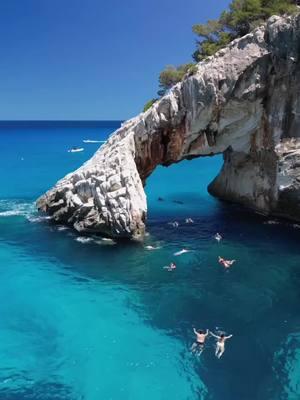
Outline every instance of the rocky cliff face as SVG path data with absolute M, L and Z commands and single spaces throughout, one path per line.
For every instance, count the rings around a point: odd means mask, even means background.
M 198 64 L 196 73 L 175 86 L 170 92 L 146 112 L 123 124 L 95 154 L 87 163 L 61 180 L 37 201 L 38 208 L 50 214 L 55 221 L 71 225 L 80 232 L 97 232 L 114 237 L 129 237 L 140 238 L 144 236 L 147 211 L 147 204 L 143 187 L 146 179 L 159 163 L 166 166 L 183 159 L 224 153 L 224 164 L 222 170 L 208 188 L 211 193 L 224 199 L 241 203 L 267 214 L 272 214 L 300 220 L 300 60 L 300 16 L 290 17 L 273 17 L 263 26 L 242 38 L 234 41 L 227 47 L 205 61 Z

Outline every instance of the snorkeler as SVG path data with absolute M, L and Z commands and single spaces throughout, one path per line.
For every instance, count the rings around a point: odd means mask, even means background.
M 226 336 L 223 334 L 220 335 L 220 336 L 213 334 L 215 333 L 210 332 L 211 335 L 217 339 L 216 349 L 215 354 L 216 357 L 220 359 L 220 358 L 223 354 L 225 350 L 225 341 L 233 336 L 232 334 L 228 336 Z
M 199 350 L 199 354 L 203 353 L 205 341 L 209 333 L 209 332 L 208 328 L 205 334 L 203 330 L 201 330 L 197 331 L 194 327 L 193 330 L 196 336 L 196 342 L 194 342 L 191 348 L 192 353 L 193 352 L 196 352 L 197 348 Z
M 226 268 L 230 268 L 236 260 L 226 260 L 223 258 L 219 256 L 218 258 L 218 262 Z

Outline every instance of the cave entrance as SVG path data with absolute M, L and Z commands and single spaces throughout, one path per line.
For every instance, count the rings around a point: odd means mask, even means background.
M 147 196 L 148 212 L 148 220 L 150 221 L 157 218 L 162 219 L 189 218 L 187 217 L 195 218 L 215 213 L 220 203 L 208 193 L 207 188 L 220 171 L 223 164 L 223 156 L 219 154 L 212 157 L 201 157 L 190 160 L 185 160 L 167 167 L 158 166 L 148 178 L 146 184 L 145 191 Z

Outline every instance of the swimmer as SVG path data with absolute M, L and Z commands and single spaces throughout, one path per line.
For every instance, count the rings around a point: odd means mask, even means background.
M 236 260 L 226 260 L 223 258 L 219 256 L 218 261 L 220 264 L 224 266 L 225 269 L 226 267 L 226 269 L 231 267 Z
M 220 336 L 213 334 L 215 333 L 210 332 L 211 335 L 217 339 L 217 343 L 216 347 L 215 356 L 219 359 L 223 354 L 225 350 L 225 341 L 233 336 L 232 334 L 228 336 L 226 336 L 223 334 L 220 335 Z
M 191 348 L 192 353 L 196 352 L 197 348 L 199 351 L 199 355 L 203 352 L 204 348 L 205 341 L 209 333 L 209 330 L 207 329 L 205 334 L 203 330 L 196 331 L 196 330 L 194 327 L 193 330 L 196 336 L 196 342 L 194 342 Z
M 186 253 L 190 252 L 192 250 L 183 249 L 179 251 L 174 253 L 174 256 L 179 256 Z
M 172 227 L 177 228 L 179 225 L 180 224 L 176 221 L 172 222 L 169 222 L 169 225 L 174 226 Z
M 145 246 L 145 249 L 148 250 L 156 250 L 161 248 L 159 246 L 155 247 L 151 245 L 149 245 Z
M 222 239 L 222 236 L 218 233 L 216 233 L 215 237 L 214 235 L 215 241 L 216 239 L 219 243 Z
M 194 223 L 193 219 L 189 218 L 186 218 L 185 221 L 186 224 Z
M 162 267 L 165 269 L 167 269 L 168 272 L 171 272 L 175 270 L 176 268 L 176 264 L 172 262 L 170 265 Z

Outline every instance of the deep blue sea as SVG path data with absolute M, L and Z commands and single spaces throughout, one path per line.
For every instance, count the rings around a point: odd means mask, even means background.
M 7 400 L 233 400 L 300 400 L 300 226 L 251 213 L 237 206 L 221 202 L 209 196 L 206 188 L 223 164 L 220 157 L 198 159 L 177 164 L 167 168 L 158 168 L 148 180 L 146 188 L 149 207 L 148 235 L 144 246 L 160 247 L 152 251 L 139 244 L 129 243 L 115 244 L 93 240 L 88 241 L 69 229 L 53 225 L 39 216 L 35 209 L 34 200 L 67 173 L 78 167 L 94 153 L 100 144 L 84 144 L 83 139 L 104 140 L 120 123 L 101 123 L 95 124 L 33 124 L 0 124 L 0 400 Z M 191 353 L 190 348 L 194 340 L 193 327 L 225 332 L 234 336 L 226 342 L 226 351 L 219 361 L 214 354 L 215 341 L 210 338 L 204 351 L 200 356 Z M 218 255 L 238 260 L 227 272 L 216 262 Z M 162 267 L 174 261 L 178 268 L 171 273 Z M 85 147 L 83 153 L 67 153 L 72 146 Z M 222 233 L 224 240 L 218 244 L 213 237 L 216 232 Z M 192 251 L 177 257 L 173 254 L 184 248 Z M 185 224 L 185 217 L 194 219 L 194 224 Z M 180 223 L 177 229 L 168 223 L 175 220 Z

